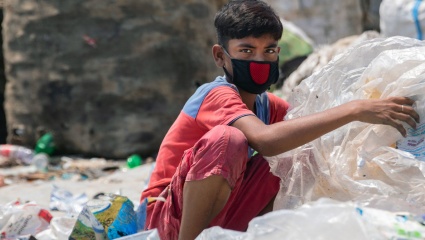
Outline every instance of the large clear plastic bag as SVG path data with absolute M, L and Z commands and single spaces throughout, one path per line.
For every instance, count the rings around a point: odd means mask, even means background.
M 208 240 L 212 239 L 229 240 L 272 240 L 289 239 L 294 240 L 331 239 L 360 240 L 413 239 L 424 239 L 425 235 L 425 229 L 423 216 L 403 213 L 397 213 L 371 208 L 363 208 L 352 202 L 340 202 L 327 199 L 320 199 L 318 201 L 306 204 L 299 208 L 294 210 L 280 210 L 272 212 L 260 217 L 255 218 L 250 222 L 246 232 L 241 232 L 224 229 L 220 227 L 214 227 L 204 230 L 195 240 Z
M 412 154 L 395 148 L 405 140 L 396 129 L 385 125 L 375 125 L 359 122 L 352 122 L 305 145 L 274 157 L 267 157 L 273 173 L 281 178 L 281 188 L 276 198 L 274 209 L 294 209 L 305 203 L 326 197 L 342 201 L 353 200 L 368 206 L 394 211 L 425 212 L 425 163 Z M 420 113 L 422 121 L 418 128 L 423 129 L 420 137 L 424 138 L 425 102 L 425 42 L 405 37 L 393 37 L 389 38 L 379 38 L 359 43 L 333 59 L 330 63 L 297 86 L 289 99 L 291 108 L 285 119 L 292 119 L 322 111 L 356 99 L 385 98 L 391 96 L 407 96 L 417 101 L 415 107 Z M 422 141 L 422 150 L 416 148 L 416 153 L 425 151 Z M 408 134 L 413 134 L 411 128 Z

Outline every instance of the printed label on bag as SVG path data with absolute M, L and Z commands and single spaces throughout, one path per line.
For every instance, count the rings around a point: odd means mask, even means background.
M 421 101 L 417 102 L 417 106 L 416 110 L 420 116 L 421 123 L 417 124 L 416 129 L 410 128 L 407 129 L 407 137 L 402 139 L 397 142 L 397 148 L 403 151 L 409 152 L 414 155 L 417 159 L 421 161 L 425 161 L 425 105 L 425 101 Z

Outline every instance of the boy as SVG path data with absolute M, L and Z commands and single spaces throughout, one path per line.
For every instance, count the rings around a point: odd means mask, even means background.
M 142 194 L 142 199 L 149 197 L 162 197 L 166 202 L 158 200 L 149 204 L 146 229 L 157 228 L 162 239 L 193 239 L 207 227 L 218 226 L 229 229 L 245 231 L 251 219 L 272 210 L 272 205 L 279 188 L 279 178 L 271 174 L 268 164 L 262 156 L 273 156 L 302 145 L 352 121 L 360 121 L 377 124 L 386 124 L 395 127 L 405 136 L 406 132 L 399 121 L 404 121 L 414 128 L 419 118 L 411 106 L 414 102 L 408 98 L 398 97 L 381 100 L 358 100 L 312 115 L 288 121 L 282 121 L 289 105 L 281 99 L 265 91 L 278 79 L 278 41 L 282 34 L 282 25 L 278 17 L 268 5 L 259 0 L 231 1 L 218 12 L 215 19 L 218 43 L 211 48 L 216 65 L 224 70 L 225 76 L 219 76 L 213 82 L 202 85 L 188 101 L 162 142 L 148 188 Z M 253 156 L 254 151 L 259 153 Z

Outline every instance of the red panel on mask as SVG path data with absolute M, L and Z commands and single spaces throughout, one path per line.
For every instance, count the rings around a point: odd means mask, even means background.
M 269 76 L 270 68 L 270 64 L 268 63 L 261 63 L 251 62 L 250 65 L 250 73 L 253 80 L 256 84 L 263 84 L 267 82 Z

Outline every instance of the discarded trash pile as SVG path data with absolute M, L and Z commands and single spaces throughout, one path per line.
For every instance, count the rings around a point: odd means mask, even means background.
M 64 179 L 81 180 L 96 179 L 100 177 L 105 176 L 113 172 L 123 166 L 123 162 L 108 160 L 101 158 L 93 158 L 88 160 L 86 159 L 75 157 L 57 157 L 35 156 L 35 163 L 29 164 L 30 165 L 22 164 L 19 160 L 12 158 L 6 158 L 2 157 L 0 160 L 0 175 L 3 179 L 1 186 L 28 181 Z M 40 159 L 43 163 L 44 167 L 42 168 L 37 164 Z
M 106 176 L 102 176 L 97 179 L 87 179 L 83 180 L 79 177 L 67 179 L 36 181 L 30 185 L 23 183 L 14 184 L 0 188 L 0 194 L 3 204 L 0 204 L 0 239 L 36 239 L 40 240 L 55 239 L 115 239 L 125 236 L 138 238 L 152 234 L 151 239 L 155 239 L 156 231 L 141 232 L 147 203 L 139 204 L 140 193 L 145 188 L 154 165 L 153 163 L 131 168 L 122 168 Z M 4 204 L 4 199 L 10 198 L 9 194 L 16 191 L 19 193 L 13 194 L 17 200 Z M 93 166 L 92 160 L 80 160 L 82 164 Z M 21 201 L 21 194 L 23 199 L 37 199 L 42 201 Z M 96 166 L 104 166 L 98 160 Z M 84 192 L 80 194 L 72 194 L 78 191 Z M 73 188 L 72 192 L 65 188 Z M 132 196 L 130 200 L 126 195 Z M 41 188 L 41 192 L 36 191 Z
M 55 146 L 53 136 L 48 132 L 38 140 L 34 150 L 23 146 L 7 144 L 0 145 L 0 187 L 2 186 L 25 181 L 62 179 L 70 179 L 79 180 L 96 179 L 100 177 L 108 175 L 123 166 L 123 161 L 112 160 L 108 160 L 101 158 L 96 158 L 86 159 L 76 156 L 54 156 Z M 135 154 L 128 157 L 125 167 L 132 168 L 139 166 L 143 163 L 139 155 Z M 145 159 L 144 163 L 149 163 L 154 161 L 152 157 Z
M 139 233 L 142 229 L 144 218 L 146 203 L 139 205 L 140 194 L 146 185 L 154 165 L 153 158 L 147 158 L 144 162 L 138 154 L 130 155 L 125 161 L 109 160 L 101 158 L 86 159 L 72 156 L 52 156 L 54 146 L 52 137 L 49 133 L 40 140 L 34 150 L 22 146 L 6 144 L 0 146 L 0 239 L 99 239 L 115 239 L 125 236 L 131 236 L 137 238 L 150 235 L 155 239 L 155 231 Z M 65 188 L 71 188 L 84 193 L 74 194 Z M 93 197 L 89 197 L 85 192 L 90 191 Z M 131 194 L 131 199 L 123 194 Z M 32 199 L 43 200 L 38 202 Z M 6 198 L 10 201 L 5 203 Z M 50 146 L 48 151 L 46 146 Z M 41 188 L 41 192 L 36 191 Z M 129 181 L 138 181 L 134 183 Z
M 71 214 L 65 216 L 53 218 L 49 211 L 32 202 L 23 204 L 19 202 L 10 203 L 4 206 L 0 206 L 0 239 L 36 239 L 40 240 L 63 239 L 96 239 L 100 240 L 105 239 L 118 239 L 125 237 L 124 239 L 140 239 L 144 237 L 150 236 L 150 239 L 159 239 L 156 231 L 143 231 L 144 224 L 146 216 L 146 205 L 142 204 L 135 210 L 132 202 L 126 197 L 113 194 L 106 194 L 85 202 L 83 208 L 79 210 L 78 217 Z

